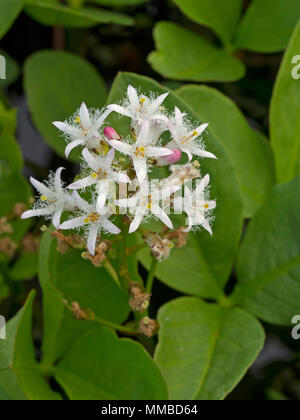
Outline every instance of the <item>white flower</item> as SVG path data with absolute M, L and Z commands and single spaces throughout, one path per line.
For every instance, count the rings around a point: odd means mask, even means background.
M 61 179 L 61 173 L 64 168 L 59 168 L 56 172 L 54 176 L 50 176 L 47 186 L 41 183 L 32 177 L 29 179 L 32 184 L 40 194 L 40 198 L 35 205 L 34 209 L 24 212 L 20 218 L 24 219 L 37 216 L 44 216 L 52 219 L 53 225 L 57 228 L 59 228 L 61 216 L 64 211 L 71 211 L 75 209 L 76 205 L 71 195 L 65 192 Z
M 103 112 L 97 111 L 93 113 L 90 113 L 85 103 L 83 103 L 80 108 L 78 115 L 70 122 L 53 122 L 53 125 L 65 134 L 66 138 L 69 143 L 64 151 L 67 158 L 72 150 L 76 147 L 80 146 L 84 146 L 91 149 L 99 149 L 101 145 L 106 143 L 105 138 L 101 136 L 100 131 L 107 117 L 112 111 L 108 109 Z
M 153 215 L 164 223 L 168 227 L 173 230 L 173 225 L 170 219 L 166 213 L 160 205 L 160 201 L 162 203 L 170 197 L 174 192 L 178 191 L 178 187 L 169 188 L 161 189 L 159 185 L 155 192 L 155 194 L 150 191 L 148 180 L 146 180 L 141 186 L 139 191 L 132 197 L 125 199 L 116 200 L 117 205 L 122 208 L 129 208 L 130 212 L 135 215 L 133 220 L 130 226 L 129 233 L 135 232 L 139 227 L 145 217 Z
M 162 104 L 168 95 L 169 93 L 163 94 L 153 99 L 143 95 L 138 95 L 137 90 L 130 86 L 128 86 L 127 92 L 128 98 L 123 106 L 112 104 L 108 106 L 109 109 L 127 117 L 131 118 L 132 122 L 131 126 L 137 134 L 142 126 L 145 120 L 151 121 L 153 129 L 157 130 L 156 134 L 157 138 L 167 129 L 167 124 L 168 120 L 162 113 Z
M 149 142 L 151 145 L 151 140 L 150 125 L 149 121 L 145 121 L 142 126 L 141 130 L 136 142 L 134 144 L 130 144 L 115 140 L 112 140 L 109 142 L 112 147 L 121 152 L 131 157 L 136 173 L 138 180 L 140 184 L 145 180 L 147 173 L 147 160 L 150 158 L 157 158 L 168 155 L 173 154 L 173 151 L 167 148 L 149 146 Z
M 60 229 L 64 230 L 67 229 L 74 229 L 82 227 L 86 227 L 87 231 L 87 246 L 90 253 L 94 256 L 97 239 L 98 234 L 102 231 L 113 234 L 117 234 L 121 232 L 119 228 L 109 221 L 109 216 L 107 213 L 107 209 L 100 209 L 96 203 L 90 204 L 81 198 L 77 192 L 74 192 L 74 197 L 75 195 L 77 205 L 83 213 L 81 216 L 71 219 L 65 222 L 60 225 Z
M 206 199 L 207 195 L 206 189 L 209 183 L 210 179 L 209 175 L 206 175 L 199 183 L 194 191 L 192 191 L 187 187 L 185 187 L 184 210 L 188 216 L 189 223 L 189 227 L 184 232 L 188 232 L 195 226 L 203 226 L 212 236 L 212 230 L 209 222 L 211 209 L 212 210 L 216 208 L 216 201 L 210 201 Z
M 89 186 L 96 185 L 98 196 L 97 202 L 98 208 L 102 209 L 106 202 L 110 184 L 110 182 L 130 183 L 131 181 L 129 177 L 123 173 L 117 172 L 113 170 L 112 165 L 114 158 L 115 151 L 112 149 L 110 150 L 105 158 L 91 154 L 86 147 L 82 154 L 84 159 L 88 165 L 94 172 L 89 176 L 75 182 L 68 186 L 69 189 L 81 189 L 85 188 Z
M 176 106 L 175 111 L 173 118 L 169 121 L 169 129 L 172 135 L 173 141 L 166 146 L 174 149 L 179 148 L 188 155 L 189 161 L 191 161 L 194 155 L 202 157 L 212 158 L 216 159 L 216 156 L 213 154 L 204 150 L 203 146 L 199 138 L 204 131 L 205 131 L 209 124 L 203 124 L 195 129 L 191 129 L 191 126 L 186 122 L 185 118 L 186 114 L 182 113 Z

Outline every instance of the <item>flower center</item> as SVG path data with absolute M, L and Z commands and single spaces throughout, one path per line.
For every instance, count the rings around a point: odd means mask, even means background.
M 95 179 L 103 180 L 107 178 L 107 174 L 108 175 L 106 171 L 102 171 L 101 167 L 98 172 L 94 172 L 91 176 Z
M 145 153 L 146 151 L 145 147 L 136 147 L 135 151 L 134 153 L 136 157 L 143 157 L 143 158 L 145 157 Z
M 94 212 L 90 214 L 84 221 L 86 223 L 96 222 L 98 221 L 100 216 L 96 213 Z

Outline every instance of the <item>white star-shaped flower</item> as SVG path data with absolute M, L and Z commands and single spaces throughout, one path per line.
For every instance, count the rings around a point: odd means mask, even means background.
M 81 189 L 85 188 L 89 186 L 96 185 L 97 187 L 98 198 L 97 201 L 98 208 L 102 209 L 106 202 L 109 190 L 110 182 L 130 183 L 131 181 L 129 177 L 123 173 L 117 172 L 113 169 L 112 165 L 114 158 L 115 153 L 114 148 L 110 150 L 105 158 L 103 157 L 94 155 L 89 152 L 87 148 L 85 148 L 82 154 L 84 159 L 88 165 L 94 172 L 89 176 L 79 180 L 75 182 L 68 186 L 69 189 Z
M 134 196 L 127 199 L 121 199 L 115 201 L 117 205 L 121 208 L 128 208 L 131 214 L 135 215 L 129 229 L 129 233 L 135 232 L 139 227 L 145 217 L 153 215 L 164 223 L 168 227 L 173 230 L 173 225 L 170 219 L 166 213 L 163 209 L 160 204 L 167 200 L 173 193 L 180 189 L 176 187 L 162 189 L 158 186 L 154 193 L 150 191 L 148 180 L 145 180 L 140 189 Z
M 186 122 L 184 118 L 186 114 L 182 113 L 176 106 L 175 111 L 173 118 L 169 121 L 169 129 L 171 133 L 173 141 L 166 146 L 174 149 L 179 148 L 188 155 L 189 161 L 191 161 L 194 155 L 202 157 L 217 159 L 215 155 L 209 152 L 205 151 L 201 144 L 200 135 L 205 131 L 209 124 L 205 123 L 199 126 L 198 128 L 191 130 L 189 126 Z
M 108 109 L 103 112 L 98 112 L 90 113 L 85 103 L 82 103 L 78 115 L 70 122 L 53 122 L 53 125 L 65 134 L 68 144 L 65 150 L 65 154 L 67 158 L 72 150 L 76 147 L 81 146 L 91 149 L 99 149 L 102 143 L 106 144 L 106 139 L 100 134 L 100 130 L 104 123 L 106 118 L 113 111 Z
M 61 216 L 64 211 L 71 211 L 75 209 L 76 205 L 71 194 L 66 193 L 61 180 L 61 173 L 64 168 L 59 168 L 55 173 L 54 177 L 52 176 L 46 185 L 38 181 L 32 177 L 30 179 L 31 183 L 40 194 L 40 199 L 36 203 L 33 210 L 25 211 L 20 218 L 24 219 L 37 216 L 44 216 L 52 219 L 52 222 L 55 228 L 59 228 Z
M 113 234 L 117 234 L 121 232 L 121 230 L 111 222 L 109 220 L 109 215 L 106 209 L 100 209 L 97 203 L 90 204 L 81 198 L 77 192 L 74 192 L 74 196 L 76 200 L 77 205 L 83 214 L 80 216 L 69 220 L 65 222 L 60 225 L 60 229 L 64 230 L 69 229 L 76 229 L 81 227 L 85 227 L 87 231 L 87 246 L 90 254 L 95 255 L 95 251 L 98 234 L 102 231 Z
M 142 126 L 141 130 L 136 142 L 134 144 L 130 144 L 115 140 L 112 140 L 108 143 L 115 149 L 127 155 L 132 159 L 133 163 L 139 183 L 142 184 L 145 179 L 147 175 L 147 160 L 150 158 L 157 158 L 168 155 L 173 154 L 173 151 L 167 148 L 148 146 L 151 144 L 151 140 L 150 125 L 149 121 L 145 121 Z
M 216 208 L 216 201 L 206 200 L 207 192 L 206 194 L 206 189 L 209 183 L 210 179 L 209 175 L 206 175 L 199 183 L 194 191 L 192 191 L 187 187 L 185 187 L 184 207 L 184 211 L 188 216 L 189 225 L 185 232 L 189 232 L 194 226 L 203 226 L 212 236 L 212 230 L 209 221 L 209 217 L 210 211 Z
M 168 92 L 157 97 L 158 98 L 151 99 L 144 95 L 138 95 L 137 90 L 130 85 L 127 90 L 128 99 L 126 99 L 124 106 L 113 104 L 109 105 L 108 108 L 109 109 L 127 117 L 131 118 L 132 122 L 131 127 L 138 133 L 145 120 L 151 121 L 151 125 L 156 132 L 158 138 L 167 128 L 168 119 L 160 112 L 163 110 L 162 105 L 164 101 L 169 94 Z

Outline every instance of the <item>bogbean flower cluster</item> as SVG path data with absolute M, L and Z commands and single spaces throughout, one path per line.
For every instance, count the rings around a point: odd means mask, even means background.
M 215 201 L 209 200 L 209 175 L 200 176 L 199 162 L 192 158 L 217 158 L 212 154 L 205 150 L 201 136 L 209 124 L 203 124 L 198 127 L 192 125 L 187 115 L 176 107 L 173 113 L 169 113 L 163 105 L 168 93 L 158 96 L 152 95 L 148 98 L 129 85 L 126 98 L 119 104 L 112 104 L 101 110 L 91 110 L 83 103 L 77 113 L 67 121 L 53 123 L 65 137 L 67 144 L 65 152 L 67 158 L 74 148 L 82 147 L 82 171 L 79 177 L 70 185 L 66 187 L 61 180 L 62 168 L 50 174 L 48 181 L 42 183 L 31 177 L 31 182 L 40 195 L 32 210 L 23 213 L 22 218 L 41 216 L 51 220 L 57 230 L 76 229 L 84 233 L 88 250 L 93 256 L 102 231 L 114 235 L 121 232 L 114 222 L 115 214 L 126 214 L 130 221 L 129 233 L 136 232 L 142 223 L 153 217 L 160 220 L 169 230 L 174 228 L 168 213 L 168 208 L 181 207 L 188 219 L 184 232 L 202 227 L 212 234 L 211 224 L 212 212 L 216 205 Z M 129 135 L 121 138 L 114 128 L 109 126 L 106 120 L 111 113 L 116 113 L 131 119 Z M 149 179 L 155 166 L 169 166 L 170 175 L 155 182 L 155 189 Z M 116 197 L 116 189 L 112 188 L 113 183 L 119 192 L 126 186 L 127 197 Z M 69 219 L 61 223 L 63 212 L 69 212 Z M 189 163 L 179 164 L 186 154 Z M 89 197 L 88 201 L 82 197 Z

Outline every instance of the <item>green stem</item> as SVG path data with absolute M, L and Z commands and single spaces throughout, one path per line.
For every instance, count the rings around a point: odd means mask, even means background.
M 155 272 L 158 264 L 158 260 L 157 260 L 154 258 L 153 257 L 151 267 L 149 272 L 146 284 L 146 291 L 147 293 L 151 293 L 152 288 L 154 280 Z
M 112 328 L 119 332 L 132 336 L 134 336 L 138 334 L 138 331 L 135 330 L 130 328 L 113 323 L 102 319 L 93 314 L 90 319 L 90 320 L 95 322 L 101 325 L 102 326 L 104 326 Z

